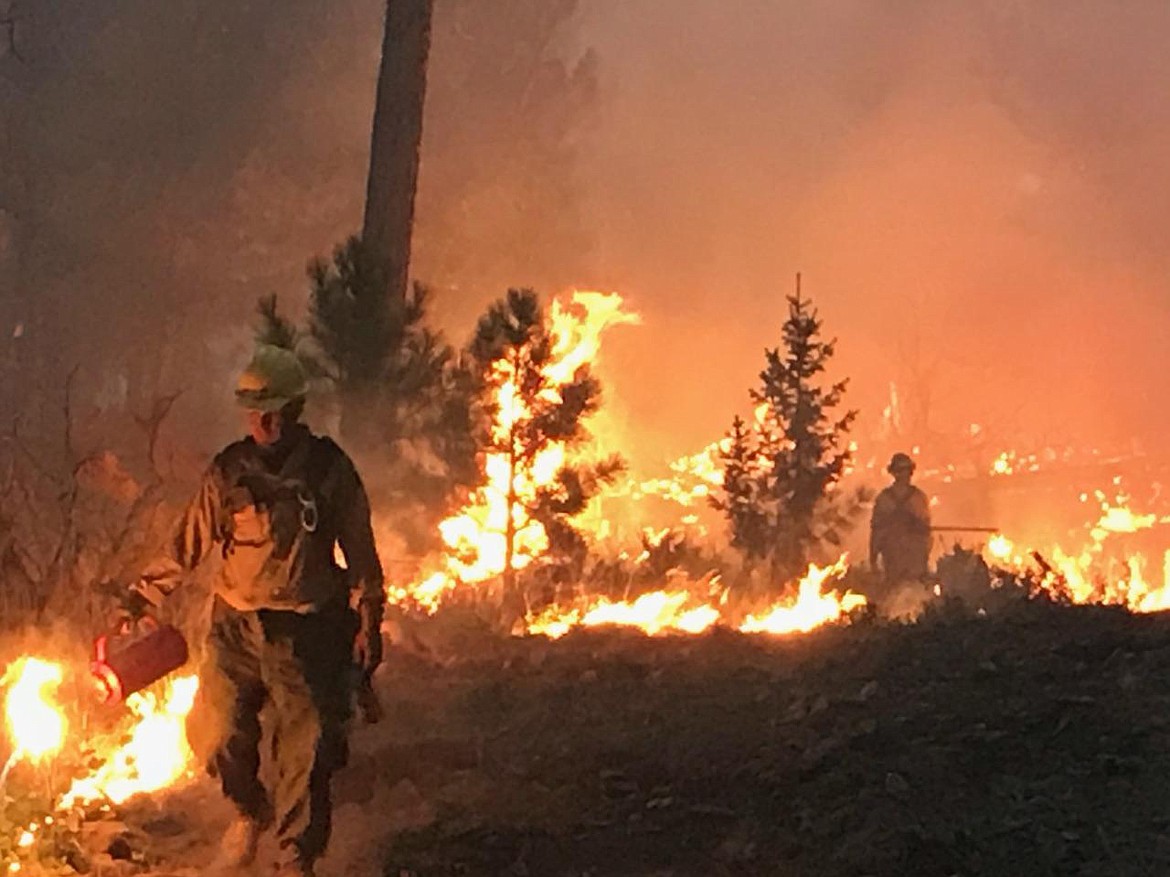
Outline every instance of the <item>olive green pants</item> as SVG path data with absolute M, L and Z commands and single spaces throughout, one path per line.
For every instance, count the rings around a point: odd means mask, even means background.
M 214 606 L 198 701 L 193 712 L 192 745 L 207 761 L 209 773 L 219 778 L 224 793 L 242 814 L 274 829 L 283 855 L 311 862 L 324 853 L 331 827 L 331 777 L 347 758 L 347 723 L 350 715 L 352 650 L 356 625 L 355 615 L 345 607 L 310 615 L 278 611 L 239 612 L 218 599 Z M 274 778 L 271 796 L 261 780 L 261 712 L 267 708 L 271 726 L 271 753 Z

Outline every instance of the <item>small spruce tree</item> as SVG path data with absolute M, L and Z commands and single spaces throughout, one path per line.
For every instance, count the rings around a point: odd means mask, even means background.
M 845 530 L 855 519 L 860 507 L 857 498 L 840 496 L 837 490 L 851 456 L 846 438 L 858 412 L 851 410 L 839 413 L 848 381 L 825 384 L 822 377 L 835 351 L 835 341 L 822 340 L 822 322 L 809 300 L 802 296 L 798 274 L 796 293 L 788 297 L 789 313 L 782 330 L 782 346 L 765 351 L 765 366 L 760 375 L 760 385 L 750 393 L 757 414 L 752 427 L 737 417 L 721 454 L 724 465 L 723 491 L 712 502 L 729 520 L 732 542 L 752 561 L 767 561 L 774 581 L 787 581 L 803 572 L 815 550 L 825 545 L 839 545 Z

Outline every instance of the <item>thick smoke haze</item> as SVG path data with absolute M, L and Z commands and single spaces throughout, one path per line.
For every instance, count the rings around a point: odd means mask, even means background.
M 1170 11 L 1163 4 L 1021 3 L 720 3 L 686 1 L 677 3 L 592 4 L 584 28 L 601 52 L 606 102 L 589 163 L 605 282 L 634 293 L 647 318 L 637 341 L 627 336 L 621 396 L 675 442 L 716 431 L 725 418 L 725 404 L 757 372 L 762 347 L 774 344 L 797 269 L 840 345 L 840 364 L 872 429 L 895 381 L 903 399 L 929 394 L 929 427 L 954 432 L 975 421 L 999 434 L 1004 442 L 1103 442 L 1156 433 L 1164 421 L 1160 375 L 1166 366 L 1167 249 L 1165 53 L 1158 48 L 1170 30 Z
M 906 439 L 929 450 L 978 421 L 999 444 L 1115 443 L 1138 437 L 1153 451 L 1165 419 L 1161 387 L 1167 344 L 1170 99 L 1166 91 L 1170 7 L 1158 2 L 767 2 L 763 0 L 590 0 L 580 3 L 438 0 L 426 123 L 414 274 L 437 288 L 437 315 L 453 338 L 462 339 L 485 303 L 509 285 L 534 285 L 549 293 L 575 285 L 621 290 L 645 320 L 611 335 L 601 371 L 636 464 L 692 451 L 719 435 L 746 401 L 766 346 L 775 346 L 797 270 L 839 345 L 839 373 L 853 377 L 850 403 L 863 410 L 862 433 L 874 433 L 896 385 Z M 196 423 L 218 404 L 249 341 L 244 326 L 257 296 L 276 291 L 294 314 L 304 305 L 303 264 L 356 229 L 360 217 L 382 4 L 377 0 L 228 3 L 45 0 L 16 4 L 20 58 L 0 56 L 0 266 L 1 318 L 24 335 L 7 341 L 47 386 L 79 362 L 101 404 L 129 404 L 161 389 L 188 386 L 184 416 Z M 208 447 L 231 425 L 217 420 Z

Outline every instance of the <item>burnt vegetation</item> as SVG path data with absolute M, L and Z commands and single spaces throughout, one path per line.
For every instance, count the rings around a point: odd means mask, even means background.
M 399 803 L 388 838 L 386 875 L 454 875 L 802 875 L 824 877 L 977 874 L 991 877 L 1152 874 L 1170 865 L 1165 843 L 1167 710 L 1170 706 L 1170 628 L 1164 618 L 1133 616 L 1121 610 L 1023 601 L 1005 605 L 991 619 L 956 610 L 933 611 L 917 625 L 862 624 L 783 640 L 726 634 L 650 639 L 621 631 L 580 633 L 556 644 L 515 640 L 502 655 L 470 657 L 443 671 L 416 664 L 392 663 L 390 714 L 400 716 L 399 734 L 365 758 Z

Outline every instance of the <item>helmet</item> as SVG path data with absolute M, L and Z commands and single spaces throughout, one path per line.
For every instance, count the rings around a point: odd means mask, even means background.
M 886 470 L 892 474 L 896 471 L 902 469 L 908 469 L 912 471 L 915 469 L 915 464 L 912 458 L 906 453 L 898 452 L 893 455 Z
M 249 364 L 239 378 L 236 391 L 236 400 L 241 407 L 251 410 L 270 412 L 278 411 L 290 403 L 304 399 L 307 392 L 307 377 L 299 358 L 293 351 L 279 346 L 263 344 L 258 346 Z

